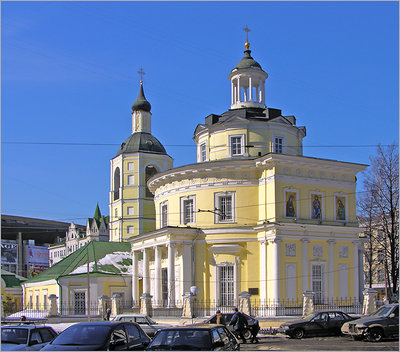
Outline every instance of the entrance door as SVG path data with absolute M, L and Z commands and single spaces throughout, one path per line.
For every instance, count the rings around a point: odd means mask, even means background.
M 86 313 L 86 297 L 85 292 L 75 292 L 74 297 L 74 314 L 77 315 L 85 315 Z
M 168 273 L 167 268 L 162 268 L 162 302 L 163 307 L 166 307 L 168 304 Z

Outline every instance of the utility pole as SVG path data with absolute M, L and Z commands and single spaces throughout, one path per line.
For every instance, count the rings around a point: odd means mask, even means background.
M 88 242 L 87 247 L 87 287 L 88 285 L 87 294 L 87 308 L 88 322 L 92 321 L 91 320 L 90 315 L 90 272 L 89 253 L 89 243 L 91 242 Z

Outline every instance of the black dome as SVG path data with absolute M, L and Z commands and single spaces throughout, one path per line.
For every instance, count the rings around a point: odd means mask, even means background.
M 144 95 L 143 86 L 141 83 L 139 94 L 132 106 L 132 111 L 141 111 L 150 112 L 151 108 L 151 104 L 147 101 Z
M 256 67 L 260 69 L 262 69 L 260 64 L 253 59 L 250 54 L 251 52 L 251 50 L 246 50 L 244 51 L 245 55 L 241 60 L 236 66 L 235 69 L 240 69 Z
M 167 154 L 162 144 L 153 136 L 149 133 L 145 132 L 137 132 L 133 134 L 122 143 L 120 148 L 116 156 L 126 153 L 144 152 L 151 153 L 155 153 L 167 155 Z

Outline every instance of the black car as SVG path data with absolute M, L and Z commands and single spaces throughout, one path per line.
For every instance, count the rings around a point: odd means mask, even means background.
M 368 341 L 375 342 L 381 341 L 385 337 L 399 337 L 399 304 L 389 304 L 381 307 L 373 313 L 367 316 L 350 322 L 343 325 L 341 330 L 343 334 L 352 336 L 355 339 L 362 339 L 366 338 Z
M 283 333 L 292 338 L 302 339 L 305 336 L 318 336 L 341 335 L 341 328 L 344 323 L 356 319 L 345 313 L 340 311 L 325 311 L 323 312 L 313 313 L 301 319 L 283 323 L 278 330 L 278 332 Z
M 83 322 L 75 324 L 65 330 L 41 350 L 53 351 L 57 351 L 61 350 L 65 351 L 92 350 L 143 350 L 147 347 L 151 340 L 143 331 L 138 324 L 129 322 L 98 321 L 100 322 Z
M 205 350 L 209 351 L 216 350 L 240 350 L 240 344 L 234 335 L 223 325 L 211 324 L 204 324 L 202 325 L 192 325 L 183 327 L 162 329 L 157 332 L 149 346 L 148 345 L 147 350 L 200 350 Z
M 251 339 L 252 333 L 251 331 L 252 327 L 255 323 L 256 319 L 244 313 L 240 313 L 246 318 L 248 327 L 243 331 L 243 334 L 246 340 L 247 340 Z M 223 318 L 225 322 L 224 324 L 231 330 L 229 331 L 233 331 L 233 327 L 228 325 L 230 322 L 234 314 L 235 313 L 222 313 Z M 202 323 L 211 324 L 216 324 L 217 322 L 217 318 L 216 314 L 207 319 Z

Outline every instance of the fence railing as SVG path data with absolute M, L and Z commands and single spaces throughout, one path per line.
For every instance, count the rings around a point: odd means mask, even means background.
M 303 313 L 303 300 L 270 300 L 250 299 L 251 314 L 258 317 L 279 316 L 301 316 Z M 102 319 L 106 309 L 111 307 L 111 300 L 107 300 L 102 310 L 97 301 L 91 301 L 88 308 L 86 302 L 73 303 L 69 302 L 58 302 L 58 313 L 63 316 L 87 316 L 89 312 L 91 316 Z M 362 314 L 363 306 L 361 302 L 354 298 L 339 298 L 335 299 L 325 299 L 318 302 L 314 302 L 314 311 L 333 310 L 338 310 L 352 314 Z M 213 315 L 217 309 L 224 313 L 231 312 L 233 307 L 238 307 L 240 303 L 236 300 L 232 301 L 231 304 L 223 304 L 218 300 L 210 300 L 194 299 L 193 304 L 193 310 L 196 317 L 205 317 Z M 183 301 L 179 300 L 172 304 L 164 301 L 160 302 L 152 301 L 152 307 L 153 317 L 181 317 L 183 312 Z M 29 314 L 29 316 L 39 318 L 44 317 L 48 314 L 49 305 L 40 305 L 35 304 L 26 306 L 18 305 L 8 306 L 6 311 L 4 308 L 4 316 L 9 316 L 18 312 L 19 315 Z M 140 307 L 134 304 L 133 300 L 120 300 L 118 304 L 118 312 L 123 313 L 140 313 Z

